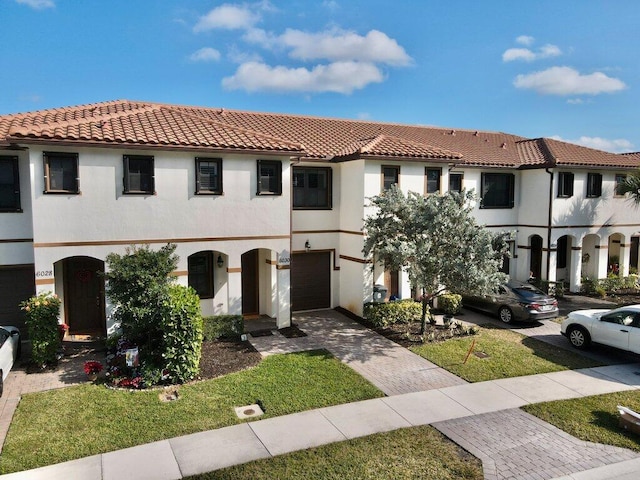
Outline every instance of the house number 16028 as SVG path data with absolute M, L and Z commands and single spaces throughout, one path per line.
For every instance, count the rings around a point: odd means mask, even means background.
M 35 275 L 37 276 L 35 277 L 49 277 L 53 276 L 53 272 L 50 270 L 46 270 L 44 271 L 37 271 Z

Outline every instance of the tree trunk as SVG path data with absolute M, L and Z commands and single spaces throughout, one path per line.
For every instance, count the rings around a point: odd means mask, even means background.
M 422 308 L 421 325 L 421 329 L 420 334 L 423 335 L 426 331 L 426 317 L 427 307 L 428 303 L 426 294 L 424 289 L 423 287 L 422 294 Z

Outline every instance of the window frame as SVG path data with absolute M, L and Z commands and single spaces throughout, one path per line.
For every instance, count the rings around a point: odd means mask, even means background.
M 292 208 L 295 210 L 332 210 L 332 167 L 302 167 L 298 166 L 296 167 L 292 167 Z M 296 189 L 300 188 L 306 191 L 312 189 L 308 185 L 308 173 L 313 171 L 314 172 L 324 172 L 326 175 L 326 192 L 324 205 L 296 205 Z M 296 185 L 297 180 L 296 175 L 302 173 L 304 176 L 305 184 L 301 186 Z
M 195 194 L 200 195 L 223 195 L 223 181 L 222 158 L 201 157 L 195 157 L 195 171 L 196 179 Z M 200 167 L 204 162 L 209 163 L 217 164 L 217 188 L 213 189 L 203 189 L 201 179 L 202 177 Z
M 619 193 L 618 189 L 620 184 L 625 181 L 626 181 L 627 176 L 626 174 L 616 173 L 614 176 L 614 197 L 622 198 L 626 195 Z
M 574 173 L 570 172 L 559 172 L 558 175 L 557 194 L 557 198 L 569 198 L 573 196 L 574 190 Z
M 425 194 L 428 195 L 439 194 L 442 189 L 442 169 L 434 167 L 425 167 Z M 430 179 L 429 178 L 429 172 L 433 172 L 437 173 L 437 190 L 433 191 L 430 191 L 429 186 Z
M 187 259 L 187 266 L 188 286 L 194 289 L 198 295 L 200 299 L 207 299 L 214 298 L 214 270 L 213 251 L 201 251 L 190 255 Z M 192 273 L 192 260 L 204 258 L 205 270 L 203 273 Z M 202 295 L 194 285 L 192 285 L 192 278 L 197 277 L 195 276 L 201 277 L 205 280 L 206 290 Z
M 155 157 L 152 155 L 133 155 L 125 154 L 123 157 L 123 194 L 128 195 L 156 195 L 155 184 Z M 150 184 L 150 188 L 145 190 L 135 190 L 131 189 L 130 168 L 130 160 L 145 160 L 149 162 L 150 168 L 149 178 Z
M 481 194 L 480 209 L 512 209 L 515 205 L 515 176 L 513 173 L 497 172 L 481 172 Z M 499 204 L 491 205 L 486 205 L 485 198 L 485 186 L 487 183 L 487 176 L 506 178 L 507 182 L 507 190 L 508 200 L 506 205 Z
M 260 158 L 257 162 L 257 185 L 256 196 L 278 196 L 282 195 L 282 162 L 277 160 L 262 160 Z M 274 172 L 275 184 L 275 188 L 271 188 L 271 179 L 270 181 L 269 190 L 263 190 L 262 185 L 262 167 L 271 167 L 275 168 Z
M 450 172 L 449 174 L 448 191 L 451 192 L 461 193 L 464 189 L 463 183 L 464 181 L 464 173 L 455 172 L 453 173 Z M 460 189 L 453 189 L 451 188 L 451 184 L 452 178 L 459 178 L 460 185 Z
M 0 162 L 9 164 L 12 170 L 13 179 L 13 186 L 11 187 L 9 183 L 6 184 L 8 188 L 13 188 L 13 205 L 5 207 L 0 206 L 0 212 L 22 212 L 21 205 L 20 179 L 19 176 L 19 156 L 4 155 L 0 155 Z
M 385 191 L 390 189 L 393 184 L 400 186 L 400 166 L 396 165 L 381 165 L 381 191 Z M 395 182 L 390 184 L 387 186 L 386 178 L 386 174 L 385 170 L 389 169 L 395 172 Z
M 75 195 L 80 194 L 79 179 L 79 153 L 44 151 L 43 156 L 44 186 L 43 194 L 73 194 Z M 51 161 L 54 159 L 63 159 L 71 162 L 72 170 L 71 174 L 73 177 L 74 188 L 68 189 L 53 189 L 51 186 Z M 62 181 L 64 187 L 64 169 Z
M 588 172 L 587 177 L 587 185 L 586 198 L 598 198 L 602 196 L 602 187 L 603 175 L 600 173 L 592 172 Z

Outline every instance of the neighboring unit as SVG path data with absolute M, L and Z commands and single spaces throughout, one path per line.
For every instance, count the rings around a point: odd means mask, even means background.
M 371 213 L 366 200 L 394 184 L 426 195 L 474 189 L 480 197 L 474 208 L 477 221 L 495 231 L 515 231 L 510 258 L 504 260 L 504 270 L 517 280 L 533 278 L 564 282 L 571 291 L 579 290 L 582 277 L 600 278 L 616 268 L 624 275 L 637 266 L 640 212 L 629 207 L 628 199 L 616 194 L 616 185 L 640 164 L 640 154 L 613 154 L 548 139 L 528 139 L 509 134 L 172 105 L 121 100 L 96 104 L 0 116 L 0 322 L 21 325 L 18 303 L 37 291 L 55 291 L 63 300 L 62 319 L 69 325 L 71 334 L 103 334 L 112 328 L 109 303 L 104 293 L 105 258 L 109 252 L 123 253 L 129 245 L 176 243 L 180 262 L 176 275 L 180 283 L 191 286 L 199 293 L 204 314 L 243 314 L 246 320 L 268 317 L 280 327 L 290 325 L 291 311 L 341 307 L 359 315 L 372 294 L 374 283 L 385 283 L 390 295 L 407 299 L 411 294 L 406 273 L 389 271 L 363 257 L 363 219 Z

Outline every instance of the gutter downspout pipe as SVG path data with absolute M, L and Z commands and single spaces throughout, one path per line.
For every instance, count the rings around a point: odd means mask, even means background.
M 550 269 L 550 262 L 551 242 L 552 228 L 553 210 L 552 206 L 553 198 L 553 186 L 554 174 L 548 167 L 544 169 L 550 176 L 549 187 L 549 191 L 548 202 L 549 200 L 548 209 L 547 234 L 547 257 L 546 261 L 547 273 L 547 280 L 549 279 Z

